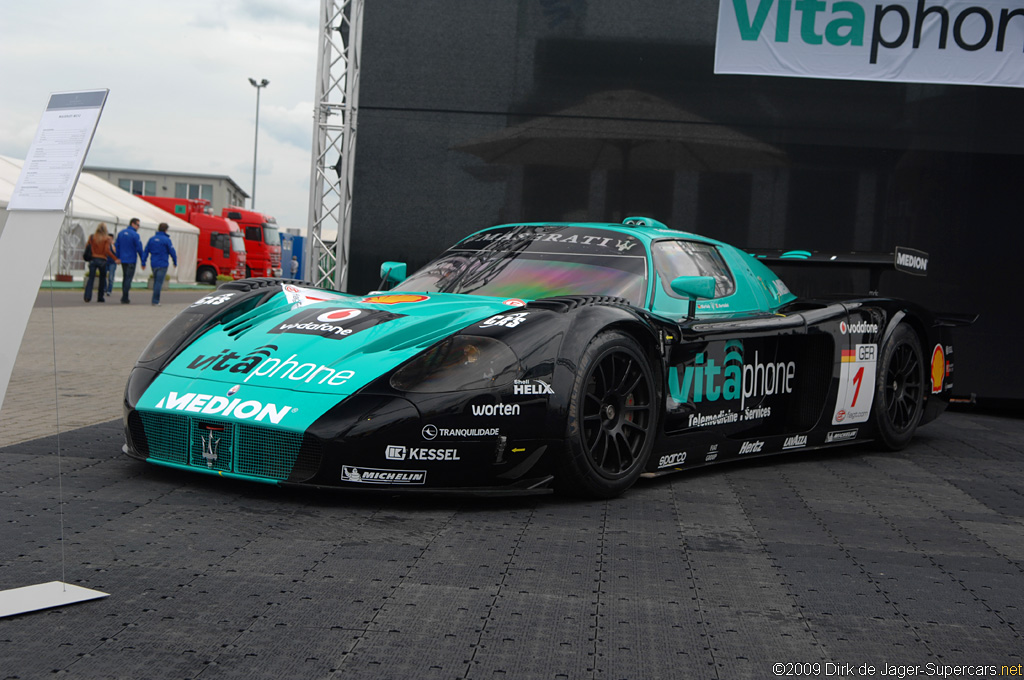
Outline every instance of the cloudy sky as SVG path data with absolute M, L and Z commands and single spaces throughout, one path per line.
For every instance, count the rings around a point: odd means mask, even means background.
M 86 165 L 229 175 L 246 193 L 251 193 L 256 93 L 247 78 L 268 79 L 271 84 L 261 91 L 256 208 L 275 216 L 281 226 L 305 228 L 308 211 L 319 0 L 176 0 L 169 2 L 114 0 L 53 0 L 33 2 L 19 0 L 3 3 L 3 19 L 0 23 L 0 155 L 25 158 L 50 92 L 108 88 L 110 92 Z

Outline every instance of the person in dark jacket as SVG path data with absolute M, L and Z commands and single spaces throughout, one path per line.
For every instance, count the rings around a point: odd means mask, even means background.
M 143 255 L 143 246 L 138 231 L 140 223 L 139 218 L 132 218 L 129 223 L 129 227 L 120 231 L 117 237 L 115 249 L 122 266 L 122 292 L 121 303 L 126 304 L 130 302 L 129 295 L 131 284 L 135 271 L 137 258 Z M 143 260 L 142 269 L 145 265 Z
M 177 255 L 170 238 L 167 233 L 169 227 L 167 223 L 160 223 L 156 234 L 148 240 L 142 258 L 142 267 L 145 268 L 147 259 L 151 257 L 154 281 L 152 300 L 152 305 L 159 305 L 161 288 L 169 265 L 169 259 L 173 260 L 175 266 L 177 266 Z
M 89 273 L 85 284 L 84 297 L 84 302 L 90 302 L 95 281 L 98 273 L 99 283 L 97 291 L 98 297 L 98 302 L 105 302 L 107 261 L 108 257 L 117 261 L 111 247 L 111 240 L 107 231 L 106 224 L 101 222 L 93 234 L 89 238 L 87 244 L 92 254 L 92 258 L 88 263 Z

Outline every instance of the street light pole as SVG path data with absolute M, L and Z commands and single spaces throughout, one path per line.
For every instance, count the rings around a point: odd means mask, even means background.
M 260 90 L 269 84 L 269 80 L 263 79 L 259 82 L 250 77 L 249 83 L 257 89 L 256 110 L 256 116 L 254 146 L 253 174 L 252 185 L 252 194 L 250 204 L 250 209 L 255 209 L 255 203 L 256 183 L 257 161 L 258 138 L 259 116 Z

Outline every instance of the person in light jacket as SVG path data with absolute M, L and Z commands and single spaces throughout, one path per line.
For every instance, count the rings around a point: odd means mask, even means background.
M 170 238 L 167 233 L 169 227 L 167 223 L 160 223 L 156 234 L 148 240 L 142 256 L 142 267 L 145 268 L 147 259 L 151 258 L 154 280 L 152 300 L 152 305 L 160 305 L 160 294 L 162 286 L 169 264 L 169 259 L 173 260 L 175 267 L 178 263 L 176 253 Z

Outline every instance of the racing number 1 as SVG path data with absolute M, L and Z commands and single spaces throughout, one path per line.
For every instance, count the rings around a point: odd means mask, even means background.
M 864 403 L 860 401 L 860 391 L 865 382 L 870 386 L 874 383 L 877 353 L 877 344 L 856 344 L 853 349 L 842 350 L 840 378 L 840 384 L 832 420 L 832 425 L 838 425 L 863 422 L 867 421 L 870 415 L 873 398 L 873 390 L 866 390 Z
M 856 373 L 853 379 L 853 382 L 856 386 L 855 392 L 851 404 L 850 403 L 851 408 L 855 408 L 857 403 L 864 373 L 864 368 L 862 365 Z

